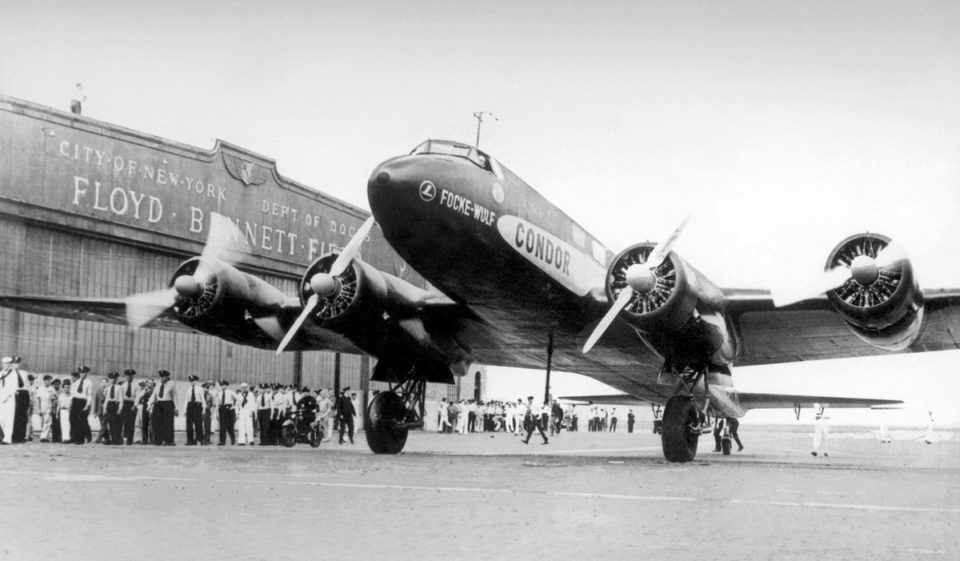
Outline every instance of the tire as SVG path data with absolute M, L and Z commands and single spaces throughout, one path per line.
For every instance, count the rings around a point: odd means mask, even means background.
M 692 398 L 685 396 L 674 396 L 669 399 L 665 407 L 662 422 L 661 441 L 665 459 L 670 462 L 687 462 L 695 459 L 699 437 L 699 432 L 689 430 L 689 426 L 698 424 L 699 414 Z
M 281 429 L 280 441 L 283 446 L 288 447 L 293 447 L 296 443 L 296 431 L 295 427 L 291 424 L 284 424 Z
M 392 392 L 382 392 L 373 398 L 368 407 L 364 433 L 369 447 L 375 454 L 397 454 L 403 450 L 408 434 L 408 429 L 404 427 L 397 427 L 395 423 L 404 419 L 406 415 L 406 407 L 401 398 Z
M 722 438 L 721 443 L 722 455 L 730 455 L 731 451 L 731 440 L 728 436 L 724 438 Z

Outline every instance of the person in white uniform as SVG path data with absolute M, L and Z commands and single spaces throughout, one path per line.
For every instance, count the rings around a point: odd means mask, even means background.
M 814 456 L 822 455 L 824 457 L 828 457 L 827 442 L 829 435 L 829 417 L 826 405 L 819 405 L 815 404 L 816 411 L 813 438 L 813 449 L 811 453 Z
M 236 422 L 237 432 L 237 443 L 242 446 L 247 444 L 254 445 L 254 420 L 257 414 L 257 401 L 254 396 L 250 393 L 248 384 L 245 382 L 240 384 L 240 393 L 237 397 L 237 418 Z
M 41 385 L 36 390 L 36 398 L 35 408 L 39 415 L 41 423 L 40 442 L 50 442 L 52 433 L 53 411 L 56 401 L 54 391 L 51 385 L 52 380 L 52 376 L 44 374 Z
M 2 439 L 1 443 L 5 445 L 12 444 L 13 429 L 15 410 L 15 398 L 18 387 L 17 379 L 12 370 L 12 358 L 8 357 L 2 357 L 2 370 L 0 370 L 0 432 L 2 432 Z
M 63 379 L 60 392 L 57 397 L 57 406 L 59 410 L 59 421 L 61 429 L 61 443 L 70 443 L 71 428 L 70 411 L 72 396 L 70 379 Z

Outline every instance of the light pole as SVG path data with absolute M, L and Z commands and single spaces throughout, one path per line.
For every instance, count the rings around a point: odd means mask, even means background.
M 490 112 L 486 111 L 479 111 L 477 112 L 473 112 L 473 116 L 477 119 L 477 125 L 475 146 L 479 149 L 480 137 L 480 133 L 481 127 L 484 117 L 488 117 L 493 118 L 496 122 L 500 119 Z

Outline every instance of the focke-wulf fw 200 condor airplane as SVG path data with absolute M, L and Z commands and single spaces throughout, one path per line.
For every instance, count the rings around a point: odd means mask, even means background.
M 367 193 L 373 214 L 342 251 L 317 258 L 304 272 L 297 295 L 289 295 L 235 266 L 243 237 L 230 220 L 214 213 L 204 253 L 181 264 L 164 290 L 115 299 L 0 296 L 0 305 L 38 313 L 169 329 L 196 330 L 242 344 L 282 350 L 330 350 L 368 353 L 378 359 L 371 379 L 390 383 L 391 390 L 379 393 L 367 406 L 366 440 L 375 453 L 398 453 L 403 449 L 409 429 L 423 426 L 425 382 L 451 382 L 473 362 L 497 366 L 556 369 L 583 374 L 616 388 L 629 398 L 663 405 L 662 449 L 667 461 L 682 462 L 694 460 L 699 436 L 714 416 L 740 417 L 753 408 L 799 408 L 816 402 L 836 407 L 868 407 L 901 403 L 889 400 L 737 392 L 732 383 L 731 365 L 753 365 L 901 352 L 958 348 L 960 289 L 921 290 L 905 252 L 884 235 L 856 234 L 840 242 L 828 255 L 824 274 L 808 293 L 775 297 L 769 290 L 721 289 L 671 249 L 683 225 L 664 241 L 633 245 L 615 256 L 554 205 L 491 156 L 468 144 L 428 139 L 409 154 L 387 160 L 371 172 Z M 424 290 L 361 261 L 359 251 L 375 220 L 391 247 L 435 288 Z

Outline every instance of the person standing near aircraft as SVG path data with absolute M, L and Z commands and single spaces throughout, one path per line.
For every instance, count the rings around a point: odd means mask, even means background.
M 140 445 L 146 445 L 151 443 L 153 438 L 150 405 L 153 389 L 152 382 L 148 381 L 141 381 L 139 385 L 141 391 L 138 395 L 137 402 L 140 408 L 141 426 L 141 438 Z
M 206 445 L 212 444 L 212 412 L 214 408 L 214 404 L 213 389 L 215 385 L 214 381 L 208 380 L 202 384 L 204 407 L 202 418 L 203 433 L 202 438 L 202 442 Z
M 109 386 L 104 388 L 104 401 L 102 407 L 103 418 L 103 423 L 107 429 L 104 443 L 110 445 L 118 445 L 122 444 L 122 436 L 121 432 L 122 422 L 120 414 L 122 403 L 122 392 L 117 383 L 119 376 L 119 372 L 113 371 L 107 374 L 110 381 Z
M 543 440 L 544 445 L 548 444 L 548 439 L 541 422 L 541 408 L 535 404 L 533 396 L 528 396 L 528 401 L 526 406 L 525 421 L 527 429 L 526 437 L 521 441 L 525 444 L 528 444 L 534 430 L 538 431 Z
M 240 384 L 240 393 L 237 397 L 237 444 L 241 446 L 248 444 L 254 445 L 254 420 L 257 414 L 257 402 L 250 393 L 248 384 L 245 382 Z
M 135 370 L 129 368 L 124 370 L 124 375 L 126 379 L 121 389 L 122 402 L 121 406 L 120 415 L 121 425 L 117 444 L 123 443 L 127 446 L 132 445 L 135 431 L 137 405 L 137 392 L 134 388 L 133 380 L 136 374 Z
M 635 421 L 635 416 L 632 410 L 633 409 L 629 409 L 627 417 L 627 423 L 628 433 L 633 433 L 634 429 Z
M 339 420 L 339 444 L 344 444 L 344 433 L 346 429 L 351 444 L 354 444 L 354 425 L 353 420 L 356 413 L 352 402 L 347 394 L 348 386 L 343 391 L 338 401 L 337 408 L 337 413 Z
M 317 389 L 318 419 L 318 424 L 323 436 L 323 441 L 329 441 L 331 438 L 331 426 L 330 419 L 332 412 L 333 404 L 329 396 L 329 392 L 325 389 Z
M 932 444 L 935 440 L 935 436 L 934 429 L 935 423 L 934 416 L 932 410 L 928 410 L 928 423 L 927 428 L 925 432 L 924 441 L 927 444 Z
M 14 443 L 22 443 L 27 439 L 29 431 L 31 402 L 31 395 L 30 388 L 24 374 L 19 367 L 21 360 L 20 356 L 14 356 L 11 360 L 10 368 L 13 381 L 16 382 L 16 387 L 14 400 L 15 406 L 13 430 L 12 438 Z
M 92 436 L 89 424 L 89 415 L 92 404 L 92 382 L 88 379 L 89 367 L 84 365 L 77 370 L 78 378 L 72 389 L 69 417 L 70 429 L 70 443 L 81 445 L 91 440 Z
M 715 445 L 714 452 L 722 452 L 722 436 L 724 429 L 726 425 L 726 418 L 717 416 L 714 421 L 713 436 L 715 441 Z
M 811 453 L 814 457 L 821 453 L 823 457 L 828 457 L 827 442 L 829 435 L 829 417 L 826 405 L 819 405 L 815 404 L 816 411 L 813 438 L 813 449 Z
M 34 410 L 37 411 L 41 421 L 40 442 L 50 442 L 52 437 L 52 430 L 53 414 L 55 403 L 55 397 L 51 384 L 52 376 L 44 374 L 41 384 L 35 391 L 34 406 Z
M 610 418 L 609 427 L 609 432 L 616 432 L 617 424 L 618 418 L 617 420 L 616 408 L 611 408 L 610 415 L 609 420 Z
M 264 384 L 260 384 L 258 388 L 258 394 L 256 398 L 257 404 L 257 423 L 259 428 L 260 442 L 261 446 L 272 445 L 271 434 L 271 415 L 272 411 L 271 400 L 268 389 Z
M 151 403 L 153 426 L 155 435 L 154 440 L 155 444 L 159 445 L 174 446 L 174 419 L 177 415 L 176 402 L 176 392 L 174 386 L 170 381 L 170 372 L 161 368 L 158 372 L 160 381 L 156 390 L 151 394 Z
M 738 446 L 738 452 L 743 450 L 743 446 L 739 438 L 738 432 L 739 424 L 739 420 L 733 417 L 727 417 L 726 420 L 727 425 L 729 428 L 730 435 L 737 444 Z
M 64 379 L 61 384 L 60 391 L 57 396 L 58 418 L 59 416 L 61 443 L 71 443 L 71 424 L 70 413 L 72 400 L 71 383 L 71 379 Z M 76 378 L 76 370 L 70 374 Z
M 3 357 L 2 362 L 2 371 L 0 371 L 0 432 L 2 432 L 2 444 L 12 444 L 13 431 L 16 405 L 16 401 L 17 381 L 11 367 L 13 360 L 9 357 Z
M 235 431 L 234 430 L 236 412 L 235 411 L 236 395 L 228 388 L 229 382 L 226 380 L 221 380 L 220 385 L 220 390 L 218 394 L 219 446 L 225 445 L 228 434 L 232 446 L 236 443 Z
M 187 440 L 186 445 L 190 446 L 199 444 L 203 444 L 203 416 L 206 407 L 202 388 L 198 383 L 199 377 L 195 375 L 189 375 L 188 379 L 190 386 L 186 393 L 186 401 L 184 405 L 186 425 L 186 436 Z

